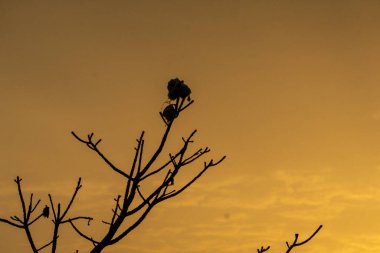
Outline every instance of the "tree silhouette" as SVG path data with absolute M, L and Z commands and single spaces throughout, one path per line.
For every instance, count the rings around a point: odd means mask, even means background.
M 183 143 L 181 148 L 173 153 L 169 153 L 166 162 L 159 164 L 157 160 L 162 152 L 174 123 L 181 113 L 195 102 L 190 98 L 191 90 L 184 82 L 177 78 L 168 81 L 168 104 L 160 114 L 165 125 L 165 129 L 160 142 L 152 156 L 148 158 L 146 163 L 143 162 L 144 148 L 144 130 L 137 140 L 132 164 L 128 171 L 113 164 L 99 148 L 102 139 L 94 139 L 94 133 L 89 134 L 84 138 L 78 136 L 75 132 L 71 132 L 75 139 L 84 144 L 98 155 L 108 166 L 112 170 L 125 179 L 124 192 L 114 198 L 115 204 L 112 210 L 112 214 L 107 221 L 103 221 L 109 228 L 102 237 L 97 239 L 82 232 L 77 223 L 82 220 L 87 221 L 87 226 L 94 218 L 86 216 L 74 216 L 70 217 L 69 212 L 81 187 L 81 178 L 79 178 L 73 194 L 67 206 L 62 208 L 61 203 L 55 204 L 52 196 L 48 193 L 49 203 L 40 211 L 36 211 L 41 201 L 33 202 L 33 193 L 31 193 L 28 204 L 25 200 L 21 185 L 22 179 L 17 176 L 16 181 L 23 216 L 12 215 L 9 219 L 0 218 L 1 222 L 24 230 L 33 253 L 37 253 L 51 245 L 51 252 L 55 253 L 57 249 L 60 225 L 70 224 L 79 236 L 90 242 L 93 246 L 89 253 L 100 253 L 105 248 L 119 242 L 140 225 L 154 207 L 162 202 L 178 195 L 188 188 L 205 173 L 208 169 L 221 163 L 227 156 L 222 157 L 216 161 L 212 159 L 204 163 L 202 168 L 188 181 L 177 186 L 175 179 L 181 172 L 181 168 L 187 166 L 202 157 L 210 151 L 209 147 L 201 148 L 189 154 L 188 147 L 194 143 L 193 139 L 197 130 L 192 131 L 187 138 L 182 138 Z M 53 234 L 50 240 L 38 247 L 29 228 L 43 217 L 48 219 L 52 212 Z M 309 238 L 302 242 L 298 242 L 298 234 L 295 234 L 295 238 L 292 244 L 286 243 L 288 247 L 286 253 L 290 252 L 294 248 L 300 246 L 310 241 L 322 227 L 322 224 Z M 153 177 L 160 178 L 160 183 L 152 190 L 147 190 L 144 186 L 148 179 Z M 271 246 L 258 248 L 257 253 L 262 253 L 269 250 Z
M 85 138 L 79 137 L 75 132 L 71 132 L 75 138 L 97 154 L 111 169 L 125 179 L 124 192 L 114 199 L 115 203 L 111 217 L 105 222 L 109 227 L 108 231 L 99 239 L 95 239 L 90 235 L 83 233 L 78 226 L 77 222 L 84 219 L 89 223 L 94 218 L 85 216 L 68 217 L 69 211 L 81 186 L 81 177 L 78 181 L 77 185 L 69 203 L 65 208 L 61 208 L 61 203 L 55 205 L 51 194 L 49 194 L 50 206 L 45 206 L 36 217 L 32 218 L 38 207 L 40 200 L 33 204 L 33 194 L 31 194 L 29 204 L 25 203 L 21 186 L 21 178 L 17 177 L 15 181 L 17 185 L 23 214 L 22 219 L 15 215 L 8 219 L 0 218 L 0 222 L 25 230 L 31 249 L 35 253 L 51 245 L 51 252 L 56 253 L 59 236 L 59 226 L 65 224 L 70 224 L 78 235 L 92 243 L 93 247 L 90 253 L 99 253 L 106 247 L 117 243 L 138 227 L 156 205 L 178 195 L 188 188 L 210 168 L 221 163 L 227 156 L 222 157 L 216 161 L 212 159 L 204 163 L 202 168 L 188 181 L 182 185 L 176 186 L 175 177 L 181 173 L 181 169 L 199 159 L 211 151 L 208 147 L 200 148 L 194 152 L 188 152 L 189 146 L 193 144 L 195 135 L 197 130 L 192 131 L 187 138 L 182 138 L 183 143 L 181 148 L 176 152 L 168 154 L 167 161 L 159 165 L 157 161 L 162 152 L 175 121 L 194 101 L 190 98 L 191 90 L 184 82 L 177 78 L 168 81 L 168 104 L 160 114 L 165 124 L 165 129 L 158 147 L 146 163 L 143 162 L 144 148 L 144 130 L 137 140 L 133 161 L 129 170 L 122 169 L 113 164 L 99 149 L 100 139 L 94 139 L 94 133 L 88 134 Z M 52 209 L 54 230 L 51 241 L 37 247 L 30 230 L 30 226 L 43 217 L 48 218 Z M 151 177 L 161 178 L 159 185 L 150 191 L 142 189 L 147 181 Z M 134 221 L 124 228 L 129 220 Z

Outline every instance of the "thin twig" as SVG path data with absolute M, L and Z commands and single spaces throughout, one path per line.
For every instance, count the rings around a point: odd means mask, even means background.
M 324 225 L 320 225 L 313 233 L 310 237 L 303 241 L 298 243 L 297 242 L 299 236 L 300 235 L 296 233 L 295 236 L 295 238 L 292 244 L 290 246 L 288 242 L 286 242 L 286 244 L 288 248 L 286 252 L 287 253 L 291 252 L 291 250 L 295 247 L 297 247 L 307 243 L 308 242 L 318 233 L 323 226 Z
M 88 226 L 89 224 L 89 222 L 93 220 L 93 218 L 92 217 L 82 216 L 77 216 L 79 217 L 70 218 L 66 220 L 59 222 L 62 224 L 69 222 L 71 222 L 77 220 L 83 219 L 88 221 Z
M 194 100 L 191 100 L 189 103 L 179 110 L 180 112 L 184 110 L 192 104 L 194 103 Z
M 14 226 L 18 228 L 24 228 L 24 226 L 22 225 L 17 224 L 10 221 L 6 219 L 0 218 L 0 222 L 6 223 L 10 225 Z M 12 219 L 14 218 L 12 217 L 11 217 Z
M 99 242 L 88 236 L 83 233 L 76 227 L 72 221 L 69 221 L 72 226 L 77 233 L 82 237 L 86 239 L 94 244 L 99 244 Z
M 53 243 L 55 239 L 56 241 L 58 239 L 58 235 L 57 238 L 54 239 L 48 243 L 37 249 L 37 251 L 39 251 L 47 247 Z
M 157 173 L 158 173 L 164 169 L 170 164 L 172 163 L 171 159 L 168 160 L 170 161 L 168 161 L 160 167 L 157 169 L 141 177 L 140 181 L 142 181 L 147 178 Z M 180 154 L 181 153 L 178 153 L 172 157 L 175 159 L 180 155 Z
M 200 178 L 205 171 L 210 167 L 215 166 L 222 162 L 226 157 L 227 156 L 223 156 L 220 160 L 215 163 L 214 163 L 212 159 L 209 163 L 204 162 L 204 168 L 190 181 L 184 186 L 180 189 L 169 195 L 163 196 L 165 197 L 160 198 L 160 202 L 169 198 L 171 198 L 181 193 L 182 192 L 191 185 L 199 178 Z
M 88 134 L 88 141 L 86 141 L 82 139 L 73 131 L 72 130 L 72 135 L 79 141 L 86 144 L 89 148 L 95 151 L 113 170 L 127 178 L 130 178 L 130 176 L 115 166 L 97 147 L 98 143 L 99 145 L 100 140 L 99 140 L 95 143 L 94 144 L 92 140 L 93 134 L 92 132 L 89 136 Z
M 82 187 L 81 182 L 81 178 L 79 178 L 77 184 L 77 185 L 71 199 L 64 212 L 63 213 L 61 218 L 63 219 L 64 218 L 71 207 L 76 196 L 80 188 Z
M 28 226 L 32 225 L 35 221 L 39 220 L 43 215 L 43 213 L 42 213 L 33 220 L 27 224 Z
M 114 211 L 113 209 L 113 214 L 110 225 L 112 225 L 114 222 L 117 215 L 118 217 L 118 210 L 121 209 L 119 203 L 121 196 L 122 195 L 117 195 L 119 196 L 115 199 L 116 203 Z
M 257 251 L 258 253 L 262 253 L 269 250 L 270 248 L 270 246 L 267 246 L 265 249 L 263 246 L 259 249 L 257 249 Z

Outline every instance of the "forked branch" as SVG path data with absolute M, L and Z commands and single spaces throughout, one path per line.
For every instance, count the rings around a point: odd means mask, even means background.
M 301 242 L 297 242 L 299 237 L 299 234 L 297 233 L 296 232 L 295 237 L 293 242 L 290 246 L 288 242 L 286 242 L 286 244 L 288 248 L 286 252 L 287 253 L 291 252 L 292 249 L 296 247 L 300 246 L 307 243 L 308 242 L 318 233 L 323 226 L 321 224 L 313 233 L 310 237 L 305 240 Z
M 268 251 L 270 248 L 270 246 L 267 246 L 265 249 L 263 246 L 259 249 L 257 249 L 257 251 L 258 253 L 262 253 Z
M 320 230 L 323 226 L 321 225 L 313 232 L 314 233 L 305 240 L 301 242 L 297 242 L 299 237 L 299 234 L 297 233 L 295 234 L 295 238 L 292 244 L 290 244 L 287 242 L 286 241 L 287 248 L 286 253 L 290 253 L 294 248 L 305 244 L 309 242 Z M 262 253 L 269 250 L 270 248 L 270 246 L 265 247 L 267 248 L 262 247 L 259 249 L 257 249 L 257 251 L 258 253 Z
M 43 211 L 38 215 L 34 218 L 32 218 L 33 213 L 35 212 L 41 200 L 38 200 L 36 204 L 33 204 L 33 193 L 31 194 L 29 199 L 29 203 L 25 202 L 21 184 L 22 179 L 18 175 L 14 181 L 17 185 L 18 193 L 21 205 L 22 213 L 22 218 L 19 218 L 16 214 L 10 217 L 11 220 L 0 218 L 0 222 L 6 223 L 7 224 L 24 230 L 26 234 L 31 248 L 34 253 L 36 253 L 51 244 L 51 242 L 41 247 L 37 247 L 29 227 L 42 217 L 45 216 Z
M 87 145 L 90 149 L 95 151 L 106 163 L 111 169 L 123 176 L 127 178 L 130 178 L 130 176 L 115 166 L 98 148 L 98 145 L 101 141 L 101 139 L 98 139 L 98 140 L 94 142 L 93 139 L 94 133 L 87 135 L 87 140 L 81 138 L 73 131 L 72 130 L 72 135 L 79 141 Z
M 52 247 L 52 253 L 55 253 L 57 248 L 59 228 L 61 224 L 68 223 L 72 224 L 73 226 L 73 221 L 80 220 L 87 220 L 89 226 L 90 221 L 94 218 L 85 216 L 79 216 L 65 219 L 68 213 L 71 208 L 74 201 L 76 197 L 78 192 L 82 186 L 81 183 L 81 178 L 79 178 L 76 187 L 72 196 L 68 204 L 65 209 L 61 213 L 61 203 L 58 203 L 55 207 L 51 194 L 48 194 L 52 211 L 53 211 L 53 218 L 54 228 L 52 242 L 51 241 Z

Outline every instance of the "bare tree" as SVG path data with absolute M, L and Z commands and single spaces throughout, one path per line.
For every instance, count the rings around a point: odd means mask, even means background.
M 160 114 L 165 124 L 165 129 L 161 140 L 153 155 L 143 162 L 144 148 L 144 130 L 137 140 L 133 161 L 130 168 L 126 170 L 117 166 L 99 149 L 100 139 L 95 139 L 93 132 L 84 138 L 80 137 L 74 132 L 71 133 L 75 138 L 97 154 L 112 170 L 125 179 L 124 191 L 114 199 L 115 203 L 111 216 L 107 221 L 102 221 L 109 226 L 108 230 L 100 239 L 95 239 L 81 231 L 77 224 L 78 220 L 88 220 L 88 225 L 93 218 L 85 216 L 67 218 L 68 213 L 81 186 L 81 179 L 79 179 L 73 195 L 66 208 L 61 208 L 61 204 L 54 205 L 52 197 L 49 193 L 50 207 L 53 213 L 54 232 L 51 241 L 38 248 L 33 239 L 29 227 L 43 216 L 48 218 L 50 209 L 47 205 L 36 218 L 32 219 L 31 215 L 36 209 L 40 200 L 33 206 L 32 195 L 27 209 L 21 189 L 21 179 L 17 177 L 16 182 L 18 187 L 23 213 L 23 219 L 13 215 L 10 220 L 1 218 L 0 221 L 25 230 L 31 249 L 35 253 L 51 245 L 51 252 L 56 253 L 59 229 L 60 224 L 70 223 L 78 235 L 92 243 L 93 247 L 90 253 L 100 253 L 104 248 L 117 243 L 138 227 L 156 205 L 178 195 L 188 188 L 210 168 L 219 164 L 224 160 L 225 155 L 216 161 L 212 159 L 204 163 L 201 169 L 188 181 L 182 184 L 174 184 L 176 176 L 180 174 L 182 168 L 198 160 L 211 150 L 207 147 L 197 149 L 194 153 L 187 150 L 192 143 L 197 130 L 192 131 L 186 138 L 182 138 L 183 143 L 181 148 L 173 153 L 169 153 L 166 161 L 161 164 L 157 164 L 175 121 L 194 101 L 190 98 L 191 90 L 184 82 L 176 78 L 169 81 L 168 86 L 168 104 Z M 152 191 L 144 190 L 144 183 L 151 177 L 161 178 L 159 184 Z
M 98 146 L 102 139 L 94 140 L 93 133 L 89 134 L 86 139 L 80 137 L 72 131 L 72 133 L 78 141 L 83 143 L 101 157 L 108 166 L 126 180 L 124 194 L 118 195 L 115 199 L 115 204 L 112 216 L 107 223 L 109 228 L 106 234 L 98 240 L 93 239 L 80 231 L 72 220 L 70 223 L 79 235 L 93 243 L 94 247 L 90 253 L 99 253 L 106 247 L 117 243 L 137 227 L 157 204 L 174 197 L 181 193 L 191 185 L 206 172 L 209 168 L 217 165 L 225 159 L 225 156 L 215 162 L 212 160 L 205 162 L 203 167 L 191 180 L 175 189 L 174 186 L 175 177 L 179 174 L 182 168 L 197 160 L 210 151 L 209 147 L 201 148 L 191 154 L 187 154 L 188 148 L 193 142 L 193 138 L 196 132 L 196 129 L 186 138 L 182 138 L 183 143 L 182 147 L 175 153 L 169 153 L 167 160 L 164 164 L 158 165 L 155 163 L 160 155 L 166 143 L 173 124 L 183 111 L 189 107 L 193 102 L 190 98 L 191 91 L 186 84 L 178 79 L 171 79 L 168 84 L 168 95 L 170 102 L 160 115 L 166 126 L 162 139 L 153 155 L 144 164 L 142 160 L 144 152 L 144 131 L 137 140 L 134 158 L 128 173 L 114 165 L 99 149 Z M 147 193 L 141 189 L 145 180 L 153 176 L 159 175 L 163 175 L 161 182 L 155 189 Z M 122 225 L 131 218 L 135 220 L 126 228 L 121 229 Z
M 51 252 L 55 253 L 57 249 L 60 225 L 70 224 L 79 236 L 90 242 L 93 246 L 90 253 L 100 253 L 105 248 L 119 242 L 140 225 L 154 207 L 162 202 L 178 195 L 188 188 L 210 168 L 221 163 L 226 157 L 222 157 L 216 161 L 212 160 L 203 163 L 203 165 L 193 177 L 184 183 L 178 184 L 175 178 L 181 173 L 182 168 L 198 160 L 211 150 L 207 147 L 198 149 L 194 152 L 188 152 L 189 146 L 193 144 L 196 130 L 192 131 L 186 138 L 182 138 L 182 147 L 174 153 L 169 153 L 163 164 L 158 164 L 158 160 L 163 150 L 175 121 L 194 101 L 190 98 L 191 90 L 184 82 L 178 79 L 171 79 L 168 84 L 168 104 L 160 114 L 165 126 L 162 138 L 152 156 L 143 160 L 144 150 L 144 130 L 137 141 L 130 169 L 124 169 L 117 166 L 100 150 L 99 145 L 102 139 L 94 139 L 94 133 L 88 134 L 85 138 L 79 137 L 75 132 L 71 133 L 79 142 L 84 144 L 106 163 L 111 170 L 115 172 L 125 180 L 124 191 L 114 198 L 115 204 L 107 221 L 102 221 L 109 227 L 104 235 L 97 239 L 82 232 L 78 225 L 78 221 L 85 220 L 89 226 L 93 218 L 86 216 L 79 216 L 69 217 L 68 214 L 81 187 L 81 178 L 79 178 L 73 194 L 67 206 L 62 208 L 61 203 L 54 204 L 53 197 L 48 193 L 49 203 L 41 211 L 37 212 L 40 200 L 33 204 L 33 192 L 30 196 L 29 203 L 25 202 L 21 186 L 22 179 L 18 177 L 15 179 L 21 204 L 22 216 L 13 215 L 8 219 L 0 218 L 1 222 L 24 230 L 33 253 L 37 253 L 51 245 Z M 47 242 L 38 247 L 33 238 L 30 228 L 34 223 L 43 217 L 49 218 L 51 209 L 53 215 L 52 222 L 54 227 L 52 238 Z M 286 243 L 288 248 L 286 253 L 288 253 L 294 248 L 307 243 L 322 229 L 322 225 L 307 239 L 298 243 L 298 234 L 295 234 L 295 238 L 292 244 Z M 158 178 L 159 182 L 153 190 L 149 190 L 145 187 L 148 178 Z M 258 248 L 257 253 L 262 253 L 269 250 L 270 246 Z
M 65 218 L 72 204 L 77 193 L 81 186 L 81 179 L 78 180 L 77 186 L 73 195 L 68 205 L 61 214 L 61 205 L 59 202 L 56 209 L 54 206 L 53 201 L 51 195 L 49 194 L 50 203 L 52 208 L 54 217 L 53 218 L 54 230 L 53 235 L 51 241 L 39 247 L 37 247 L 32 235 L 30 228 L 32 224 L 33 224 L 37 221 L 42 217 L 49 218 L 50 208 L 46 205 L 40 213 L 34 218 L 32 218 L 32 214 L 35 212 L 41 201 L 39 200 L 34 205 L 33 200 L 34 193 L 30 194 L 29 202 L 27 205 L 25 202 L 21 186 L 22 179 L 18 176 L 15 180 L 18 189 L 18 193 L 20 200 L 22 212 L 23 214 L 21 219 L 16 215 L 10 217 L 10 220 L 6 219 L 0 218 L 0 222 L 6 223 L 13 226 L 24 230 L 28 239 L 30 247 L 34 253 L 36 253 L 47 247 L 51 245 L 51 252 L 55 253 L 57 247 L 59 227 L 62 224 L 81 219 L 85 219 L 89 222 L 93 218 L 80 216 L 67 219 Z

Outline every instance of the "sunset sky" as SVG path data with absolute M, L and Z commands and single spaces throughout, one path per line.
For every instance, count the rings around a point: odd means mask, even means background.
M 193 148 L 209 146 L 211 150 L 205 160 L 228 155 L 221 165 L 212 168 L 189 189 L 179 196 L 157 206 L 142 224 L 133 233 L 118 244 L 105 249 L 106 253 L 253 253 L 261 246 L 271 245 L 271 253 L 285 252 L 285 241 L 292 241 L 296 232 L 304 240 L 322 223 L 324 228 L 311 242 L 293 252 L 316 253 L 379 253 L 380 246 L 380 1 L 227 0 L 93 1 L 22 1 L 0 0 L 0 214 L 1 218 L 22 214 L 14 180 L 15 176 L 21 176 L 25 195 L 32 193 L 42 201 L 41 208 L 48 203 L 47 193 L 51 193 L 55 200 L 67 204 L 75 187 L 78 177 L 82 177 L 82 187 L 69 214 L 91 216 L 96 219 L 89 228 L 84 221 L 79 226 L 98 240 L 107 227 L 100 221 L 110 219 L 113 198 L 123 190 L 123 179 L 107 167 L 97 155 L 72 137 L 71 130 L 82 136 L 92 132 L 103 141 L 100 147 L 114 163 L 123 168 L 130 168 L 136 139 L 142 130 L 146 131 L 146 158 L 156 148 L 165 127 L 158 113 L 163 109 L 167 100 L 167 81 L 177 76 L 190 86 L 195 102 L 176 122 L 163 156 L 167 157 L 193 129 L 198 129 Z M 24 231 L 0 222 L 0 252 L 14 253 L 31 252 Z M 77 235 L 69 225 L 61 227 L 59 253 L 88 252 L 92 245 Z M 39 246 L 51 239 L 52 223 L 46 219 L 31 227 Z M 203 160 L 187 168 L 186 175 L 202 170 Z

